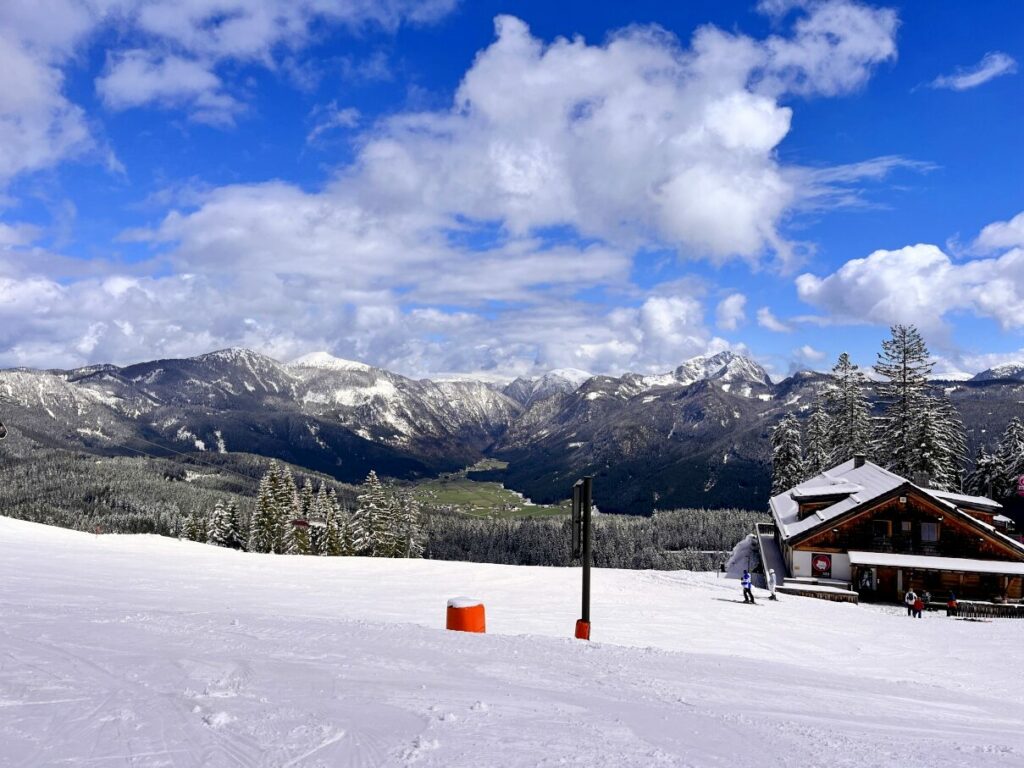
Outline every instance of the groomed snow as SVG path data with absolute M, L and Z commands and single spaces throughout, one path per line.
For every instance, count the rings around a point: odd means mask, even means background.
M 1022 628 L 1014 621 L 971 623 L 933 615 L 909 620 L 900 608 L 872 608 L 783 596 L 778 603 L 741 604 L 738 583 L 709 574 L 594 570 L 593 643 L 569 640 L 578 612 L 579 570 L 454 563 L 250 555 L 152 536 L 94 536 L 0 517 L 0 765 L 6 766 L 766 766 L 1021 766 L 1024 762 L 1023 696 L 1016 658 Z M 488 635 L 444 632 L 446 601 L 466 593 L 486 605 Z

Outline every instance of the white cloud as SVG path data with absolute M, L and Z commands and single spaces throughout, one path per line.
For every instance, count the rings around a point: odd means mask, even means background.
M 339 107 L 337 102 L 333 101 L 329 104 L 316 108 L 311 116 L 315 122 L 313 127 L 307 135 L 306 140 L 307 144 L 314 144 L 327 133 L 339 129 L 351 129 L 358 125 L 360 118 L 360 111 L 353 107 Z
M 96 81 L 97 91 L 106 106 L 111 109 L 122 110 L 155 102 L 166 107 L 186 107 L 196 121 L 223 125 L 232 123 L 234 114 L 241 110 L 241 104 L 224 92 L 222 80 L 210 70 L 210 65 L 176 56 L 160 56 L 151 52 L 136 49 L 120 53 L 108 63 L 107 72 Z
M 682 254 L 757 262 L 774 252 L 786 260 L 792 247 L 778 233 L 779 222 L 802 196 L 775 150 L 790 129 L 791 108 L 779 103 L 784 94 L 839 93 L 859 87 L 875 65 L 891 57 L 893 29 L 887 15 L 853 3 L 827 2 L 799 11 L 791 34 L 760 41 L 708 27 L 698 30 L 687 48 L 661 28 L 629 27 L 594 45 L 577 38 L 539 41 L 518 18 L 498 17 L 495 42 L 479 53 L 460 83 L 450 110 L 400 113 L 358 134 L 356 159 L 320 190 L 310 190 L 280 182 L 229 186 L 201 192 L 149 228 L 126 233 L 126 238 L 159 246 L 159 264 L 125 268 L 91 261 L 91 273 L 53 281 L 0 260 L 7 291 L 34 297 L 33 311 L 10 314 L 0 334 L 6 362 L 37 359 L 59 347 L 76 362 L 193 353 L 228 344 L 249 345 L 285 358 L 322 347 L 413 373 L 466 370 L 522 372 L 561 366 L 600 371 L 665 370 L 688 356 L 728 347 L 707 328 L 701 292 L 663 286 L 645 295 L 629 283 L 633 253 L 642 246 L 675 246 Z M 125 16 L 157 42 L 152 47 L 115 54 L 99 90 L 113 109 L 158 102 L 200 113 L 211 94 L 232 98 L 216 67 L 228 60 L 275 65 L 274 56 L 302 45 L 321 6 L 305 2 L 283 5 L 272 29 L 265 9 L 241 0 L 237 15 L 214 15 L 205 0 L 184 7 L 157 0 Z M 338 23 L 387 25 L 418 16 L 404 3 L 388 3 Z M 577 293 L 592 287 L 638 300 L 638 305 L 618 308 L 581 301 Z M 722 329 L 743 321 L 744 302 L 729 296 L 716 314 Z M 757 321 L 776 330 L 789 329 L 763 307 Z M 553 243 L 541 233 L 554 225 L 576 234 Z
M 997 77 L 1017 72 L 1017 62 L 1010 56 L 1001 52 L 989 52 L 976 64 L 970 67 L 958 69 L 955 74 L 940 76 L 931 82 L 931 87 L 939 89 L 949 89 L 957 91 L 967 90 L 981 85 Z
M 64 78 L 58 66 L 33 54 L 31 50 L 0 27 L 0 69 L 3 73 L 3 85 L 0 89 L 0 189 L 17 174 L 49 168 L 66 159 L 81 155 L 94 147 L 83 110 L 66 99 L 62 93 Z
M 790 326 L 778 319 L 769 307 L 760 307 L 756 314 L 758 325 L 771 331 L 781 333 L 787 333 L 792 330 Z
M 1018 247 L 1024 247 L 1024 211 L 1007 221 L 994 222 L 984 227 L 974 243 L 975 248 L 986 251 L 993 251 L 1005 248 Z
M 810 345 L 804 344 L 794 351 L 794 354 L 806 361 L 811 362 L 815 362 L 823 360 L 826 357 L 824 352 L 816 349 Z
M 765 71 L 763 85 L 773 92 L 784 91 L 809 95 L 815 94 L 834 95 L 855 90 L 866 83 L 876 65 L 896 59 L 895 35 L 899 19 L 894 11 L 841 0 L 825 0 L 821 2 L 789 3 L 809 11 L 795 22 L 792 37 L 772 37 L 765 43 L 770 55 L 770 62 Z
M 745 307 L 747 299 L 743 293 L 733 293 L 718 303 L 716 310 L 716 325 L 723 330 L 734 331 L 746 321 Z
M 798 294 L 803 301 L 825 310 L 837 321 L 884 324 L 913 323 L 925 331 L 945 329 L 945 315 L 957 310 L 969 310 L 977 315 L 994 319 L 1005 329 L 1024 328 L 1024 249 L 1014 248 L 999 256 L 956 263 L 936 245 L 920 244 L 896 250 L 878 250 L 866 257 L 849 261 L 834 273 L 823 278 L 808 274 L 799 275 L 796 282 Z

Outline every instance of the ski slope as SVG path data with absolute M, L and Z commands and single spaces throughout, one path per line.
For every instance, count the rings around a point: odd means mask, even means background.
M 909 620 L 901 611 L 790 598 L 749 607 L 740 603 L 737 582 L 686 572 L 594 571 L 593 643 L 569 640 L 578 611 L 579 570 L 435 562 L 251 555 L 153 536 L 94 536 L 0 517 L 0 766 L 759 766 L 1024 766 L 1024 694 L 1018 662 L 1023 626 L 1013 621 L 974 623 L 937 617 Z M 488 635 L 444 632 L 445 600 L 461 593 L 481 598 L 487 606 Z

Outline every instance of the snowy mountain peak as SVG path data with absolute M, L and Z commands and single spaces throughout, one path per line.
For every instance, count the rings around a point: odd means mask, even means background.
M 679 382 L 686 383 L 706 379 L 715 379 L 727 382 L 743 381 L 768 385 L 772 382 L 765 371 L 759 364 L 747 357 L 726 350 L 713 355 L 701 355 L 686 361 L 675 370 L 674 375 Z
M 551 370 L 535 378 L 518 378 L 503 389 L 504 393 L 524 406 L 528 406 L 534 402 L 545 399 L 556 393 L 561 392 L 567 393 L 576 391 L 584 382 L 593 377 L 591 373 L 571 367 Z
M 591 373 L 580 369 L 572 368 L 561 368 L 548 371 L 540 377 L 540 380 L 549 379 L 560 379 L 575 385 L 577 388 L 584 382 L 594 375 Z
M 325 351 L 319 351 L 300 356 L 287 364 L 291 367 L 316 368 L 325 370 L 342 371 L 370 371 L 372 367 L 366 364 L 336 357 Z
M 1011 362 L 998 365 L 977 374 L 970 380 L 974 381 L 985 381 L 1001 379 L 1006 379 L 1024 381 L 1024 362 Z
M 714 380 L 729 384 L 736 382 L 764 385 L 770 385 L 771 381 L 767 373 L 759 364 L 747 357 L 726 350 L 712 355 L 700 355 L 685 361 L 672 372 L 645 376 L 642 381 L 645 387 L 655 387 L 681 385 L 686 386 L 704 380 Z

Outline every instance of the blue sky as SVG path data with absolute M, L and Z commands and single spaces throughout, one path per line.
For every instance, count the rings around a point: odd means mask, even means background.
M 0 6 L 0 68 L 10 73 L 0 104 L 0 364 L 49 367 L 194 354 L 225 346 L 250 346 L 285 360 L 319 348 L 415 375 L 462 372 L 507 376 L 566 366 L 601 372 L 667 370 L 688 357 L 731 347 L 752 354 L 776 376 L 801 367 L 828 368 L 842 350 L 869 365 L 890 322 L 913 322 L 923 329 L 942 372 L 971 372 L 1024 355 L 1024 160 L 1019 129 L 1024 122 L 1024 10 L 1015 2 L 870 4 L 852 2 L 666 3 L 254 0 L 54 0 L 48 4 L 15 1 Z

